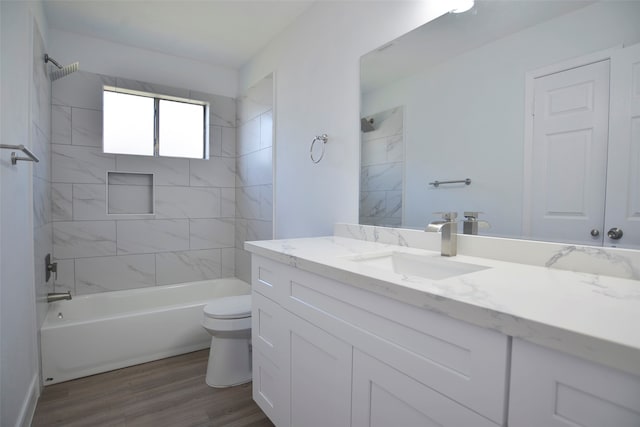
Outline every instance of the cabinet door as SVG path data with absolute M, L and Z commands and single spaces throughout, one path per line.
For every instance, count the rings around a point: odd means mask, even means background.
M 291 427 L 337 427 L 350 425 L 351 373 L 352 359 L 352 346 L 286 311 L 289 336 L 290 362 Z
M 289 427 L 289 404 L 290 400 L 289 389 L 289 372 L 285 363 L 289 346 L 287 340 L 286 325 L 283 319 L 284 311 L 281 307 L 255 291 L 252 294 L 252 324 L 253 398 L 258 405 L 273 422 L 280 427 Z
M 509 427 L 640 427 L 640 377 L 635 376 L 514 338 L 513 342 L 509 418 Z
M 353 376 L 352 427 L 382 427 L 386 426 L 403 427 L 458 427 L 462 426 L 487 427 L 496 427 L 496 424 L 453 401 L 412 378 L 360 351 L 354 350 Z
M 254 285 L 252 296 L 253 397 L 259 406 L 278 427 L 294 426 L 299 427 L 337 427 L 350 425 L 352 346 L 286 310 L 277 303 L 280 295 L 285 293 L 287 281 L 281 270 L 285 267 L 254 257 L 252 281 Z

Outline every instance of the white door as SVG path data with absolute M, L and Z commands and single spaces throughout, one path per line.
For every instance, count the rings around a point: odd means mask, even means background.
M 537 239 L 598 245 L 602 244 L 604 217 L 607 157 L 609 102 L 609 59 L 536 78 L 534 84 L 534 103 L 532 165 L 531 237 Z
M 610 135 L 608 163 L 606 212 L 604 232 L 604 245 L 632 248 L 640 248 L 640 44 L 616 51 L 611 58 L 611 94 Z M 610 230 L 615 228 L 622 230 L 622 237 L 616 239 L 608 236 Z M 615 233 L 610 233 L 615 237 Z

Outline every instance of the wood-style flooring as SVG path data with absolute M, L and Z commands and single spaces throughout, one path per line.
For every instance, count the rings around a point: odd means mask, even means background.
M 273 425 L 252 399 L 251 383 L 230 388 L 218 389 L 208 387 L 205 382 L 208 354 L 208 350 L 196 352 L 118 370 L 53 385 L 45 387 L 37 405 L 32 427 L 71 426 L 112 427 L 118 426 L 181 427 L 197 426 L 257 427 Z

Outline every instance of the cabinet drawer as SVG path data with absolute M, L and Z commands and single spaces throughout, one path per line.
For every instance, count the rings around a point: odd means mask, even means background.
M 283 268 L 288 268 L 281 264 L 253 255 L 251 264 L 252 272 L 252 287 L 253 291 L 257 292 L 275 301 L 279 302 L 285 294 L 285 290 L 287 283 L 286 275 L 283 272 Z
M 460 405 L 391 367 L 362 352 L 355 351 L 353 366 L 352 427 L 393 426 L 452 427 L 468 426 L 481 427 L 498 427 L 498 425 Z
M 504 335 L 364 290 L 268 260 L 254 257 L 253 267 L 277 273 L 272 281 L 275 285 L 268 288 L 275 301 L 286 309 L 410 377 L 499 424 L 505 422 L 506 391 L 509 339 Z
M 273 301 L 254 291 L 252 291 L 252 343 L 254 350 L 258 350 L 275 363 L 279 363 L 278 356 L 278 352 L 284 351 L 284 327 L 282 317 L 282 308 Z
M 563 353 L 536 345 L 519 339 L 513 339 L 509 421 L 509 427 L 601 427 L 605 426 L 626 427 L 640 427 L 640 377 L 634 376 Z

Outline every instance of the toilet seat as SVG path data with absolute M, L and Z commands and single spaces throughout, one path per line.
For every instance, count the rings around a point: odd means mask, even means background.
M 249 317 L 251 316 L 251 294 L 247 295 L 241 295 L 218 298 L 209 302 L 204 308 L 204 313 L 206 317 L 217 319 L 237 319 Z

